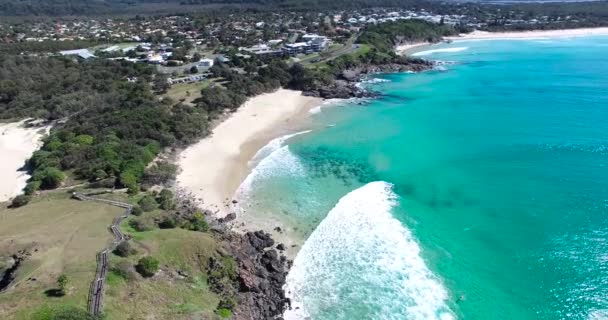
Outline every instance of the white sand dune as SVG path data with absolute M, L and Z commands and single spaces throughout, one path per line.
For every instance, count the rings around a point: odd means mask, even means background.
M 275 92 L 261 95 L 249 100 L 225 121 L 221 123 L 213 130 L 213 134 L 188 148 L 181 155 L 177 163 L 181 170 L 177 177 L 177 187 L 191 193 L 200 201 L 203 207 L 213 211 L 219 216 L 225 215 L 231 204 L 231 199 L 238 187 L 250 172 L 248 163 L 258 150 L 274 138 L 303 129 L 306 125 L 305 121 L 310 115 L 309 110 L 323 102 L 318 98 L 302 96 L 300 91 L 281 89 Z
M 21 193 L 22 189 L 24 188 L 29 177 L 24 171 L 19 171 L 24 165 L 26 161 L 42 144 L 41 139 L 48 128 L 26 128 L 23 126 L 25 121 L 20 122 L 0 124 L 0 174 L 2 178 L 0 182 L 0 202 L 8 201 L 15 196 Z

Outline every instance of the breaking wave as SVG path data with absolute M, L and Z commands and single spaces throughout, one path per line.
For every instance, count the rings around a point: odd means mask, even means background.
M 445 52 L 457 52 L 464 51 L 468 49 L 468 47 L 456 47 L 452 48 L 446 48 L 429 50 L 413 53 L 412 56 L 425 56 L 430 55 L 434 53 Z
M 392 185 L 385 182 L 372 182 L 343 196 L 307 240 L 298 254 L 288 276 L 285 290 L 292 303 L 292 308 L 284 313 L 285 319 L 452 319 L 454 315 L 446 303 L 449 295 L 441 282 L 428 268 L 420 255 L 420 248 L 410 231 L 391 215 L 398 202 L 397 196 L 392 192 Z

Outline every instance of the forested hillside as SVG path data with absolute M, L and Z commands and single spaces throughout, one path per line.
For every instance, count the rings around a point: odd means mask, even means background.
M 455 35 L 464 30 L 456 30 L 453 26 L 433 24 L 429 22 L 418 20 L 405 20 L 403 21 L 390 22 L 368 27 L 362 33 L 358 39 L 358 43 L 369 44 L 382 51 L 388 52 L 393 50 L 394 46 L 405 42 L 420 41 L 436 42 L 441 40 L 445 36 Z

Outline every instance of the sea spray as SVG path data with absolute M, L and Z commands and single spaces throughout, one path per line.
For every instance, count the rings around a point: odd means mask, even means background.
M 429 270 L 420 254 L 420 248 L 410 231 L 391 215 L 399 199 L 392 191 L 392 185 L 385 182 L 372 182 L 344 196 L 310 236 L 298 254 L 287 279 L 285 290 L 292 303 L 292 308 L 285 313 L 285 319 L 451 319 L 455 317 L 446 303 L 448 295 L 440 280 Z

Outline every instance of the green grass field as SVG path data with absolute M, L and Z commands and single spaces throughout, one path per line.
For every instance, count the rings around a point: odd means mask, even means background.
M 135 232 L 125 220 L 122 226 L 123 231 L 132 235 L 132 246 L 137 250 L 137 254 L 127 258 L 123 258 L 113 255 L 110 261 L 113 266 L 123 261 L 127 261 L 131 264 L 135 264 L 138 259 L 147 255 L 151 255 L 159 260 L 161 269 L 157 275 L 149 279 L 128 280 L 113 274 L 108 281 L 108 288 L 106 292 L 105 311 L 109 319 L 129 318 L 136 319 L 212 319 L 216 317 L 213 313 L 219 302 L 219 297 L 208 290 L 206 278 L 206 267 L 210 256 L 218 256 L 221 250 L 214 239 L 207 233 L 196 232 L 179 229 L 158 229 L 142 232 Z M 158 211 L 144 214 L 141 218 L 145 219 L 160 215 Z M 187 279 L 176 276 L 178 270 L 189 275 Z
M 90 282 L 94 276 L 96 264 L 95 253 L 108 244 L 112 237 L 106 228 L 113 218 L 123 212 L 120 208 L 89 202 L 83 202 L 71 199 L 67 192 L 58 191 L 38 196 L 28 205 L 18 209 L 0 208 L 0 255 L 5 256 L 10 255 L 22 249 L 27 249 L 33 254 L 22 265 L 12 286 L 0 295 L 0 319 L 44 319 L 44 315 L 50 310 L 72 305 L 85 308 Z M 69 276 L 68 295 L 62 297 L 48 297 L 44 291 L 56 288 L 56 278 L 63 273 Z
M 72 306 L 86 309 L 89 286 L 94 276 L 96 267 L 95 254 L 112 240 L 107 228 L 112 219 L 120 214 L 123 209 L 105 204 L 70 199 L 70 194 L 65 191 L 56 191 L 37 196 L 27 206 L 15 209 L 0 207 L 0 257 L 6 257 L 23 248 L 33 252 L 19 270 L 14 285 L 0 295 L 0 319 L 24 319 L 43 320 L 50 319 L 57 310 Z M 120 227 L 127 233 L 132 235 L 131 245 L 138 253 L 127 258 L 110 255 L 110 266 L 122 263 L 128 265 L 134 276 L 128 279 L 109 271 L 104 301 L 105 319 L 216 319 L 214 312 L 219 302 L 219 297 L 207 288 L 206 269 L 210 256 L 219 257 L 223 251 L 210 234 L 179 229 L 155 229 L 144 232 L 137 232 L 125 221 Z M 136 274 L 133 267 L 141 257 L 149 255 L 158 258 L 161 270 L 153 278 L 144 278 Z M 45 291 L 57 288 L 56 279 L 62 273 L 69 277 L 68 294 L 62 297 L 46 296 Z M 131 197 L 123 193 L 114 193 L 99 196 L 105 198 L 136 203 L 143 194 Z M 167 213 L 161 210 L 155 210 L 139 216 L 154 225 L 154 219 Z M 189 275 L 181 277 L 178 272 Z

